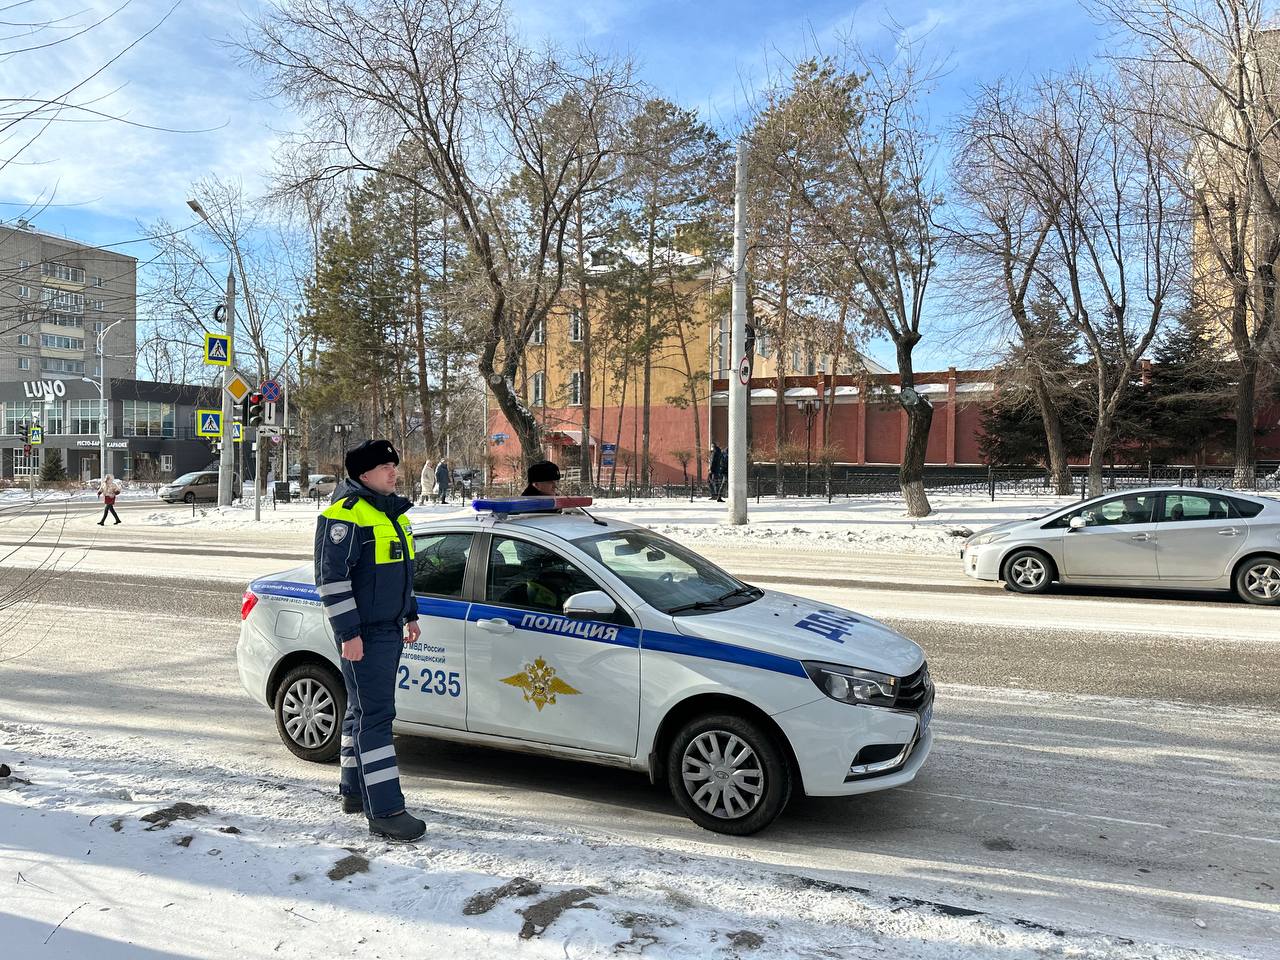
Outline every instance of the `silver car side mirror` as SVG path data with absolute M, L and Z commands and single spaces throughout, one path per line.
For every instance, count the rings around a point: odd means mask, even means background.
M 1073 531 L 1084 529 L 1087 525 L 1087 521 L 1085 517 L 1081 515 L 1078 515 L 1071 518 L 1069 522 L 1069 528 Z
M 609 595 L 602 591 L 587 591 L 572 595 L 564 602 L 563 611 L 566 616 L 607 616 L 613 614 L 616 610 L 616 604 Z

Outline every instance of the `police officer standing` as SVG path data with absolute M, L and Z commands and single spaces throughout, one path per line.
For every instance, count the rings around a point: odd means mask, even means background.
M 530 465 L 527 472 L 528 485 L 521 495 L 526 496 L 555 496 L 557 492 L 557 485 L 560 479 L 560 470 L 554 462 L 543 460 Z
M 341 654 L 340 662 L 347 695 L 347 707 L 342 726 L 340 791 L 344 813 L 365 813 L 371 835 L 407 843 L 419 839 L 425 832 L 424 821 L 406 812 L 391 734 L 395 715 L 395 680 L 403 644 L 413 643 L 421 636 L 413 587 L 413 542 L 407 512 L 412 502 L 396 494 L 399 457 L 389 440 L 368 440 L 347 452 L 345 462 L 348 478 L 336 487 L 331 505 L 318 518 L 315 542 L 315 582 Z

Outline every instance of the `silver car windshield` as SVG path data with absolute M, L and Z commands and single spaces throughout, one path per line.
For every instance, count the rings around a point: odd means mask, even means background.
M 634 529 L 617 531 L 576 539 L 573 543 L 587 555 L 601 563 L 653 607 L 667 614 L 711 612 L 752 602 L 762 595 L 761 591 L 744 583 L 686 548 L 652 532 Z

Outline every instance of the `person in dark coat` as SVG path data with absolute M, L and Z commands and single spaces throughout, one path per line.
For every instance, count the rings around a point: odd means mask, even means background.
M 557 485 L 560 478 L 560 472 L 558 466 L 550 461 L 541 461 L 531 465 L 527 472 L 528 484 L 520 496 L 555 496 L 557 492 Z
M 449 465 L 446 459 L 442 458 L 435 467 L 435 476 L 439 499 L 440 504 L 446 503 L 446 498 L 450 483 L 450 472 Z
M 723 502 L 723 494 L 728 472 L 728 461 L 727 452 L 717 444 L 713 443 L 709 471 L 711 491 L 711 497 L 718 502 Z

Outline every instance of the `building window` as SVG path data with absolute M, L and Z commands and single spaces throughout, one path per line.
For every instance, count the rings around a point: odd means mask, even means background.
M 27 334 L 18 334 L 18 346 L 30 346 L 30 336 Z
M 532 404 L 535 406 L 544 406 L 546 401 L 545 380 L 546 375 L 542 372 L 535 372 L 532 376 L 531 380 L 532 392 Z
M 531 345 L 543 345 L 545 342 L 545 319 L 538 322 L 534 329 L 531 337 L 529 341 Z
M 54 311 L 80 314 L 84 312 L 85 299 L 83 293 L 63 291 L 53 288 L 44 287 L 42 291 L 41 301 L 46 308 Z
M 84 351 L 84 339 L 62 335 L 41 334 L 41 346 L 46 348 L 67 350 Z
M 174 467 L 174 457 L 170 454 L 161 454 L 159 458 L 160 460 L 160 468 L 163 473 L 172 474 Z
M 30 266 L 30 262 L 24 259 L 20 259 L 18 262 L 18 266 L 19 270 L 27 270 Z
M 42 318 L 42 322 L 53 325 L 65 327 L 73 327 L 77 328 L 82 327 L 83 321 L 81 317 L 65 314 L 53 313 Z
M 18 360 L 18 369 L 23 370 L 30 370 L 30 358 L 26 357 L 20 357 Z
M 85 280 L 85 273 L 83 269 L 52 261 L 41 263 L 41 275 L 57 280 L 83 284 Z
M 817 364 L 816 359 L 812 353 L 808 353 L 806 359 L 806 376 L 814 376 L 817 371 Z
M 582 319 L 579 310 L 575 308 L 571 311 L 569 319 L 569 341 L 577 343 L 582 341 Z
M 102 277 L 93 276 L 92 279 L 92 286 L 95 287 L 100 288 L 104 286 L 104 281 Z
M 583 371 L 574 371 L 571 376 L 570 385 L 570 393 L 569 404 L 575 406 L 580 406 L 583 402 L 583 393 L 582 389 L 583 379 Z
M 20 285 L 17 289 L 17 296 L 21 299 L 26 299 L 28 300 L 32 298 L 32 292 L 30 286 Z
M 17 436 L 20 432 L 19 428 L 22 423 L 31 424 L 39 411 L 35 403 L 23 401 L 10 401 L 5 404 L 4 427 L 4 434 L 10 436 Z
M 85 371 L 85 365 L 83 361 L 41 357 L 41 371 L 48 373 L 66 373 L 83 375 Z
M 99 421 L 100 399 L 72 399 L 70 403 L 70 428 L 68 432 L 72 435 L 97 435 L 99 431 Z
M 756 353 L 760 358 L 765 359 L 769 357 L 771 349 L 770 338 L 768 334 L 759 334 L 756 340 Z
M 89 306 L 93 311 L 100 312 L 105 311 L 105 300 L 100 299 L 89 300 Z
M 13 452 L 13 467 L 14 477 L 28 477 L 39 474 L 40 468 L 40 460 L 41 446 L 31 447 L 31 454 L 25 454 L 22 447 L 15 448 Z
M 65 435 L 65 401 L 56 401 L 50 404 L 39 404 L 36 412 L 46 434 L 53 435 Z
M 171 438 L 175 436 L 175 419 L 174 406 L 171 404 L 147 401 L 123 400 L 122 405 L 122 435 L 126 437 L 167 437 Z

